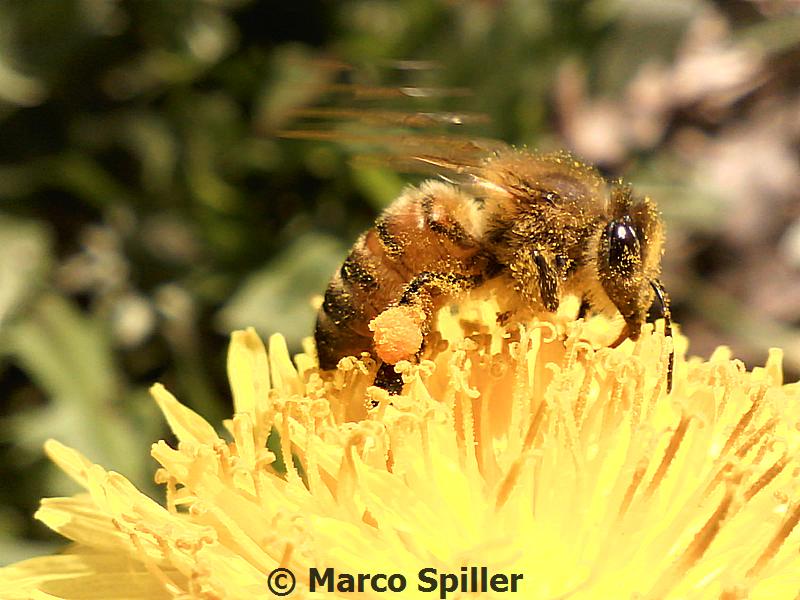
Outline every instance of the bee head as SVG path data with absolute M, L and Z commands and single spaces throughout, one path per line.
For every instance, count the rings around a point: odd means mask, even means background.
M 663 241 L 663 228 L 661 218 L 653 203 L 646 198 L 638 199 L 633 197 L 630 188 L 616 185 L 611 191 L 610 220 L 599 224 L 599 242 L 597 246 L 597 263 L 598 277 L 606 294 L 622 315 L 627 325 L 629 336 L 633 339 L 638 338 L 642 325 L 646 319 L 648 310 L 653 301 L 654 293 L 652 283 L 659 275 Z

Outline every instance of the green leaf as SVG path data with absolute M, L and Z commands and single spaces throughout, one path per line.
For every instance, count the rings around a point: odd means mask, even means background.
M 109 336 L 98 321 L 84 315 L 73 305 L 59 295 L 51 294 L 39 298 L 26 317 L 10 325 L 5 332 L 2 350 L 27 373 L 33 383 L 43 390 L 50 401 L 47 405 L 12 416 L 6 424 L 17 445 L 37 453 L 45 440 L 53 437 L 83 452 L 93 461 L 131 475 L 131 479 L 140 485 L 148 482 L 151 468 L 148 450 L 156 435 L 156 427 L 162 427 L 151 402 L 146 410 L 152 417 L 141 419 L 142 396 L 127 391 L 113 356 Z M 138 420 L 133 417 L 132 409 L 140 411 Z
M 316 311 L 312 305 L 313 297 L 322 294 L 331 275 L 344 259 L 347 248 L 336 239 L 316 233 L 307 233 L 297 239 L 273 260 L 249 277 L 218 315 L 217 323 L 220 329 L 226 332 L 251 326 L 255 327 L 263 337 L 278 332 L 285 336 L 290 347 L 298 349 L 303 338 L 312 334 Z
M 0 279 L 0 330 L 25 300 L 29 298 L 34 288 L 40 285 L 49 270 L 50 262 L 50 238 L 44 227 L 32 221 L 13 218 L 0 214 Z

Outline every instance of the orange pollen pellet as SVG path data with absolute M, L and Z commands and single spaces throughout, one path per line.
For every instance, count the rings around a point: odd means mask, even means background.
M 410 360 L 419 350 L 423 341 L 422 325 L 425 319 L 425 314 L 421 309 L 408 306 L 395 306 L 387 309 L 370 322 L 369 327 L 374 333 L 374 341 L 376 353 L 380 359 L 389 364 L 395 364 L 402 360 Z

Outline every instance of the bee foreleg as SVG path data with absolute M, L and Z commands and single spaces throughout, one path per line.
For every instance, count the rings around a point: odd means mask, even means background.
M 664 337 L 672 339 L 671 313 L 668 297 L 661 283 L 657 280 L 650 280 L 650 285 L 654 291 L 655 295 L 647 317 L 647 322 L 652 323 L 659 319 L 664 319 Z M 672 389 L 674 363 L 674 348 L 671 348 L 668 360 L 666 379 L 666 390 L 669 395 Z M 623 329 L 618 338 L 610 347 L 615 347 L 627 339 L 631 337 L 631 331 L 627 323 Z
M 669 299 L 660 281 L 656 280 L 651 280 L 650 284 L 655 293 L 654 299 L 648 315 L 648 322 L 654 321 L 661 318 L 664 318 L 664 334 L 665 338 L 672 338 L 671 313 L 670 308 Z M 674 348 L 672 348 L 669 355 L 666 379 L 666 383 L 667 393 L 671 393 L 674 367 Z
M 547 260 L 543 254 L 537 250 L 533 250 L 532 254 L 533 260 L 537 270 L 540 295 L 544 308 L 549 312 L 554 312 L 558 309 L 559 303 L 559 288 L 557 272 L 554 268 Z

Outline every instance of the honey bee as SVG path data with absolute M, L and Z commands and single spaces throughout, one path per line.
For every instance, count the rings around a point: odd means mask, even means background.
M 388 310 L 406 306 L 417 311 L 421 335 L 428 334 L 435 311 L 469 290 L 494 282 L 509 289 L 515 302 L 534 311 L 555 312 L 565 294 L 578 295 L 588 309 L 600 314 L 621 315 L 625 323 L 616 344 L 628 339 L 637 340 L 646 321 L 664 318 L 666 336 L 672 336 L 668 298 L 659 281 L 664 238 L 663 223 L 654 200 L 635 194 L 630 185 L 606 181 L 596 170 L 564 152 L 546 154 L 506 147 L 467 162 L 423 154 L 413 157 L 455 177 L 426 181 L 403 192 L 358 239 L 329 284 L 317 317 L 315 336 L 320 368 L 333 369 L 342 357 L 368 352 L 381 362 L 375 384 L 395 394 L 401 391 L 402 381 L 392 365 L 399 357 L 379 356 L 370 323 Z M 674 356 L 670 355 L 667 376 L 667 394 L 671 389 Z

